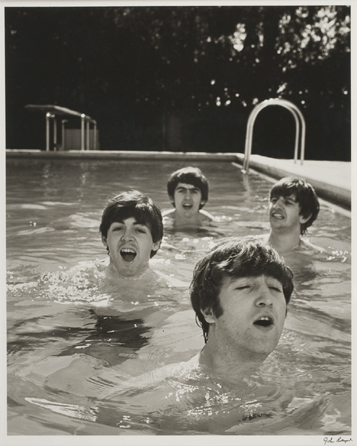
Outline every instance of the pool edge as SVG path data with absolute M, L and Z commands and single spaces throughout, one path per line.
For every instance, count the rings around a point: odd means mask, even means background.
M 80 151 L 50 152 L 38 150 L 20 149 L 6 149 L 6 158 L 39 158 L 62 159 L 117 159 L 140 160 L 144 159 L 151 160 L 178 160 L 183 159 L 193 161 L 225 161 L 237 163 L 242 166 L 244 158 L 244 154 L 240 153 L 234 153 L 180 152 L 137 151 Z M 328 176 L 323 180 L 315 178 L 309 174 L 301 172 L 297 173 L 285 166 L 284 168 L 270 164 L 267 160 L 273 160 L 272 158 L 262 157 L 257 158 L 252 156 L 250 163 L 250 168 L 258 172 L 275 179 L 279 179 L 288 176 L 294 176 L 305 180 L 313 185 L 319 197 L 333 203 L 346 209 L 351 210 L 351 190 L 328 182 Z

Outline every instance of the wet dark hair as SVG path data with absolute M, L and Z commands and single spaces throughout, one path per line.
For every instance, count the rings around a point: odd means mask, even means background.
M 174 193 L 176 188 L 179 183 L 183 183 L 190 184 L 200 189 L 201 193 L 203 204 L 200 204 L 199 210 L 205 205 L 208 200 L 208 192 L 209 186 L 208 181 L 199 168 L 189 166 L 180 169 L 172 173 L 168 181 L 167 186 L 168 195 L 173 202 L 174 198 Z
M 132 190 L 134 191 L 123 192 L 108 199 L 107 204 L 103 212 L 101 223 L 99 229 L 103 237 L 107 237 L 108 230 L 112 223 L 122 221 L 132 217 L 139 223 L 147 226 L 150 230 L 154 244 L 155 243 L 162 240 L 163 236 L 163 226 L 161 210 L 148 196 L 138 191 Z M 157 251 L 151 250 L 150 258 L 154 256 Z
M 272 188 L 270 192 L 270 202 L 273 198 L 284 197 L 288 197 L 295 194 L 295 200 L 299 203 L 300 209 L 300 214 L 305 218 L 311 215 L 308 221 L 300 225 L 300 231 L 301 235 L 305 234 L 308 227 L 310 227 L 316 219 L 319 213 L 320 207 L 318 198 L 312 185 L 303 180 L 291 177 L 286 177 L 277 182 Z
M 227 277 L 233 278 L 266 276 L 273 277 L 281 283 L 286 303 L 288 304 L 294 288 L 293 281 L 293 273 L 276 250 L 256 238 L 250 237 L 246 237 L 241 239 L 233 238 L 224 241 L 212 249 L 211 252 L 199 261 L 194 268 L 193 277 L 190 287 L 190 293 L 191 303 L 196 315 L 196 321 L 202 329 L 205 342 L 208 340 L 209 324 L 205 319 L 202 312 L 206 310 L 211 310 L 216 317 L 220 317 L 223 313 L 219 298 L 221 288 L 223 279 Z

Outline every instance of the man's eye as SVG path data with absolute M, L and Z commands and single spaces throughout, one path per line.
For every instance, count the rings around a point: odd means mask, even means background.
M 123 229 L 122 227 L 117 227 L 113 228 L 113 231 L 119 231 Z
M 136 228 L 136 231 L 140 233 L 146 233 L 146 230 L 141 228 Z
M 282 292 L 282 289 L 276 286 L 271 286 L 269 287 L 272 291 L 273 290 L 277 292 Z
M 241 290 L 250 288 L 250 286 L 248 285 L 244 285 L 236 287 L 236 290 Z

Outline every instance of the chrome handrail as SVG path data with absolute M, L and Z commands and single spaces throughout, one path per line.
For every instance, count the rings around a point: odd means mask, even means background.
M 304 118 L 301 112 L 297 106 L 288 100 L 277 98 L 272 98 L 263 101 L 255 106 L 248 118 L 245 145 L 244 159 L 242 173 L 249 173 L 249 164 L 252 147 L 253 131 L 255 120 L 260 111 L 268 106 L 275 105 L 279 105 L 289 110 L 293 114 L 296 128 L 295 138 L 294 161 L 295 164 L 297 160 L 299 144 L 300 128 L 300 121 L 301 123 L 300 154 L 301 165 L 303 164 L 305 152 L 305 146 L 306 126 Z

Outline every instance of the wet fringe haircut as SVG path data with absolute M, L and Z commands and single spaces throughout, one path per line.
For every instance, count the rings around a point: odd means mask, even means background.
M 210 309 L 215 316 L 219 317 L 223 314 L 223 310 L 220 304 L 219 295 L 223 279 L 226 277 L 236 278 L 245 277 L 257 277 L 263 275 L 269 276 L 274 278 L 282 284 L 284 296 L 287 304 L 288 304 L 294 288 L 293 281 L 293 274 L 290 268 L 286 266 L 282 257 L 278 254 L 276 250 L 269 246 L 264 244 L 256 238 L 250 237 L 246 237 L 242 239 L 235 238 L 224 241 L 212 249 L 213 250 L 197 263 L 194 269 L 192 281 L 190 287 L 190 293 L 191 303 L 196 315 L 196 323 L 203 329 L 203 336 L 206 344 L 208 338 L 209 324 L 203 316 L 202 311 Z
M 167 189 L 169 197 L 172 198 L 174 197 L 174 193 L 178 183 L 183 183 L 190 184 L 200 189 L 202 197 L 203 204 L 200 204 L 199 210 L 205 205 L 208 200 L 209 185 L 208 181 L 199 168 L 189 166 L 189 167 L 182 168 L 172 173 L 168 181 L 167 185 Z
M 320 207 L 319 201 L 315 191 L 312 185 L 303 180 L 291 177 L 287 177 L 278 181 L 272 188 L 270 192 L 270 200 L 274 197 L 288 197 L 294 194 L 296 199 L 300 206 L 300 214 L 305 218 L 311 215 L 308 221 L 300 225 L 300 231 L 301 235 L 305 234 L 308 227 L 310 227 L 316 219 L 319 213 Z
M 107 237 L 107 233 L 112 223 L 124 220 L 133 217 L 139 223 L 149 227 L 152 237 L 154 243 L 162 240 L 163 236 L 163 226 L 161 210 L 147 195 L 135 190 L 131 191 L 123 192 L 108 199 L 107 204 L 103 212 L 99 230 L 104 237 Z M 157 251 L 151 250 L 150 258 L 154 256 Z

